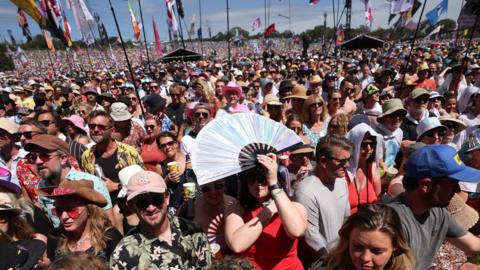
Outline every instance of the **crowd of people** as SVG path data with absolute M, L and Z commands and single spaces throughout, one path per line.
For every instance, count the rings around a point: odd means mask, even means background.
M 29 58 L 39 62 L 0 74 L 0 249 L 4 255 L 0 261 L 0 269 L 340 269 L 479 269 L 480 242 L 478 226 L 480 203 L 480 43 L 474 40 L 469 50 L 459 42 L 431 43 L 424 41 L 411 51 L 407 44 L 396 44 L 386 48 L 333 52 L 325 55 L 314 45 L 306 55 L 297 50 L 287 51 L 287 43 L 258 53 L 251 48 L 233 57 L 230 64 L 221 53 L 199 61 L 173 61 L 165 63 L 142 63 L 134 60 L 133 73 L 113 62 L 97 59 L 94 68 L 59 61 L 56 70 L 43 59 L 40 52 L 31 52 Z M 256 167 L 200 186 L 192 164 L 198 136 L 211 121 L 230 115 L 243 113 L 257 114 L 281 124 L 299 137 L 303 143 L 285 151 L 258 154 Z

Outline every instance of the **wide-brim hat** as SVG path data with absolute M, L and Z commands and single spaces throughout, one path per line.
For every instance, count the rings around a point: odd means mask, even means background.
M 225 95 L 229 92 L 233 92 L 237 93 L 238 96 L 241 96 L 243 93 L 242 88 L 233 81 L 230 81 L 226 86 L 222 87 L 222 91 L 223 95 Z
M 404 108 L 402 100 L 397 98 L 392 99 L 386 100 L 382 106 L 382 114 L 379 115 L 378 118 L 379 119 L 394 113 L 398 111 L 401 111 L 404 115 L 404 117 L 407 113 L 407 110 Z
M 103 93 L 101 94 L 96 97 L 96 101 L 97 103 L 101 103 L 104 99 L 107 100 L 108 100 L 112 103 L 116 102 L 117 100 L 112 94 L 108 93 Z
M 418 126 L 417 124 L 416 130 L 418 135 L 418 139 L 419 139 L 426 133 L 434 129 L 442 129 L 446 130 L 447 129 L 446 126 L 443 126 L 440 121 L 437 117 L 429 117 L 419 122 Z
M 111 106 L 110 111 L 110 115 L 115 122 L 117 122 L 126 121 L 132 119 L 132 115 L 128 110 L 128 108 L 126 104 L 121 102 L 114 102 Z
M 459 127 L 458 128 L 457 133 L 462 131 L 466 128 L 466 124 L 461 120 L 447 115 L 444 115 L 439 117 L 440 122 L 444 125 L 447 123 L 453 123 L 458 124 Z
M 65 181 L 61 182 L 59 186 L 53 187 L 47 187 L 36 190 L 38 195 L 54 199 L 64 198 L 73 200 L 79 198 L 96 205 L 100 207 L 103 207 L 107 205 L 107 201 L 105 197 L 101 194 L 93 189 L 93 182 L 86 180 L 78 180 L 74 181 Z
M 83 118 L 78 115 L 73 115 L 64 118 L 61 120 L 71 122 L 74 126 L 82 130 L 86 133 L 87 133 L 87 130 L 85 126 L 85 122 Z
M 470 229 L 472 227 L 477 223 L 479 219 L 479 215 L 477 211 L 465 203 L 461 197 L 457 194 L 455 194 L 450 201 L 449 205 L 447 207 L 448 211 L 458 224 L 466 230 Z
M 29 270 L 34 268 L 38 261 L 43 255 L 46 249 L 46 245 L 43 241 L 35 239 L 24 239 L 19 241 L 11 242 L 4 242 L 0 243 L 0 249 L 2 252 L 2 260 L 0 260 L 0 269 L 12 269 Z
M 322 80 L 319 75 L 314 75 L 310 78 L 309 83 L 312 84 L 317 84 L 322 82 Z
M 12 182 L 11 175 L 10 171 L 8 169 L 4 167 L 0 167 L 0 187 L 2 187 L 8 190 L 13 193 L 20 194 L 22 193 L 20 186 Z
M 275 106 L 280 106 L 284 104 L 282 103 L 281 103 L 279 99 L 276 95 L 272 94 L 267 94 L 264 98 L 264 103 L 268 105 Z
M 292 90 L 292 95 L 291 95 L 284 97 L 284 99 L 297 98 L 306 100 L 308 98 L 306 93 L 308 92 L 303 84 L 295 84 Z
M 430 93 L 426 90 L 422 88 L 415 88 L 409 95 L 409 99 L 412 100 L 416 99 L 421 96 L 426 96 L 430 97 Z
M 442 95 L 440 95 L 437 91 L 433 91 L 429 93 L 431 94 L 430 95 L 429 99 L 433 99 L 438 98 L 442 99 L 442 101 L 445 101 L 445 97 Z
M 315 148 L 313 146 L 309 145 L 302 145 L 298 147 L 291 151 L 290 152 L 291 155 L 300 154 L 310 153 L 314 153 L 315 152 Z

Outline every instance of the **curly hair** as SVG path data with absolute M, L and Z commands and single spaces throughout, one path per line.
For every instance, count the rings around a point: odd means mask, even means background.
M 379 231 L 386 234 L 390 237 L 394 250 L 387 264 L 384 269 L 393 270 L 404 270 L 415 269 L 415 259 L 405 239 L 406 238 L 402 228 L 400 219 L 397 213 L 393 209 L 386 205 L 378 204 L 366 205 L 360 207 L 357 213 L 351 215 L 344 223 L 339 232 L 339 239 L 338 244 L 334 250 L 330 253 L 327 259 L 328 264 L 326 269 L 353 269 L 355 268 L 349 254 L 349 246 L 351 233 L 354 228 L 364 231 Z

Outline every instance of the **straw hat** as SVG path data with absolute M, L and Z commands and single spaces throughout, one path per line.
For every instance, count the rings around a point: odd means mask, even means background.
M 457 133 L 463 131 L 466 127 L 465 123 L 461 120 L 456 118 L 454 118 L 448 115 L 443 115 L 439 117 L 440 122 L 444 125 L 448 123 L 453 123 L 458 125 L 459 126 L 457 132 Z
M 272 94 L 267 94 L 264 98 L 264 100 L 265 104 L 273 106 L 280 106 L 284 104 L 282 103 L 281 103 L 279 99 L 276 95 Z
M 312 84 L 317 84 L 322 82 L 322 81 L 319 75 L 314 75 L 310 78 L 309 83 Z
M 296 148 L 290 152 L 292 156 L 293 155 L 296 154 L 313 153 L 315 152 L 315 148 L 310 145 L 302 145 L 297 148 Z
M 455 194 L 452 198 L 447 208 L 448 211 L 458 224 L 467 230 L 474 226 L 479 220 L 479 215 L 477 211 L 465 203 L 459 195 Z
M 285 97 L 284 98 L 284 99 L 295 98 L 303 99 L 307 99 L 307 95 L 306 94 L 307 92 L 305 86 L 302 84 L 297 84 L 293 87 L 292 94 L 292 95 Z

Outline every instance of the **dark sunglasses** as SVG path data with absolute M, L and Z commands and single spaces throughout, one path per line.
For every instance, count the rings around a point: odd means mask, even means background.
M 344 91 L 346 93 L 350 93 L 355 91 L 355 89 L 353 88 L 345 88 Z
M 302 127 L 290 127 L 291 130 L 295 131 L 295 132 L 303 130 L 302 129 Z
M 47 120 L 42 120 L 44 121 L 39 121 L 39 122 L 48 127 L 50 125 L 54 122 L 53 121 Z
M 146 130 L 151 129 L 153 130 L 156 126 L 154 125 L 145 125 L 145 128 Z
M 386 116 L 393 118 L 402 118 L 402 120 L 405 116 L 405 114 L 403 112 L 399 111 L 388 115 Z
M 180 94 L 170 94 L 171 97 L 176 97 L 174 96 L 179 97 L 182 95 Z
M 109 127 L 107 125 L 95 124 L 88 124 L 88 126 L 90 130 L 94 130 L 98 128 L 98 130 L 103 131 L 108 129 Z
M 419 98 L 415 99 L 415 102 L 418 103 L 428 103 L 429 99 L 429 97 L 424 97 L 426 98 Z
M 129 99 L 132 101 L 137 101 L 137 98 L 135 97 L 130 97 Z
M 439 136 L 439 137 L 443 137 L 445 134 L 445 130 L 443 129 L 433 129 L 429 131 L 424 134 L 424 136 L 431 137 L 431 138 L 435 136 L 435 134 Z
M 203 118 L 208 118 L 210 114 L 206 112 L 196 112 L 195 114 L 194 112 L 194 116 L 197 118 L 200 118 L 201 115 Z
M 36 163 L 37 158 L 38 158 L 44 163 L 49 161 L 53 156 L 58 155 L 58 154 L 41 153 L 37 153 L 31 152 L 30 153 L 26 155 L 26 159 L 32 164 Z
M 341 101 L 341 98 L 329 98 L 333 101 Z
M 133 201 L 133 203 L 137 209 L 142 210 L 143 210 L 149 207 L 147 206 L 153 205 L 157 207 L 161 207 L 163 204 L 165 199 L 164 194 L 156 193 L 148 193 L 147 195 L 143 195 L 136 197 Z
M 255 177 L 250 177 L 250 179 L 249 177 L 247 181 L 249 185 L 250 184 L 253 184 L 258 183 L 263 184 L 267 184 L 267 183 L 266 179 Z
M 310 107 L 322 107 L 323 105 L 323 103 L 314 103 L 310 104 Z
M 80 217 L 81 212 L 79 207 L 68 208 L 58 207 L 54 207 L 56 208 L 52 208 L 52 213 L 56 216 L 60 218 L 63 212 L 66 212 L 69 217 L 73 219 L 76 219 Z
M 380 96 L 380 99 L 383 100 L 388 100 L 393 98 L 393 96 L 387 94 L 387 95 Z
M 220 190 L 224 188 L 224 184 L 222 183 L 218 183 L 214 184 L 213 188 L 212 188 L 208 186 L 203 186 L 200 188 L 203 193 L 205 193 L 215 190 Z
M 343 168 L 346 164 L 350 161 L 351 157 L 346 158 L 342 159 L 340 159 L 330 156 L 324 156 L 327 158 L 331 160 L 333 160 L 339 163 L 339 166 Z
M 21 138 L 23 136 L 27 139 L 32 139 L 32 138 L 34 134 L 38 134 L 40 132 L 32 131 L 28 131 L 26 132 L 21 132 L 17 133 L 18 138 Z
M 376 142 L 362 142 L 361 144 L 361 148 L 367 148 L 368 145 L 370 148 L 374 148 L 376 146 Z
M 162 147 L 162 149 L 167 147 L 168 146 L 172 146 L 176 144 L 176 142 L 172 140 L 173 141 L 166 142 L 168 143 L 160 144 L 159 146 L 161 149 Z

